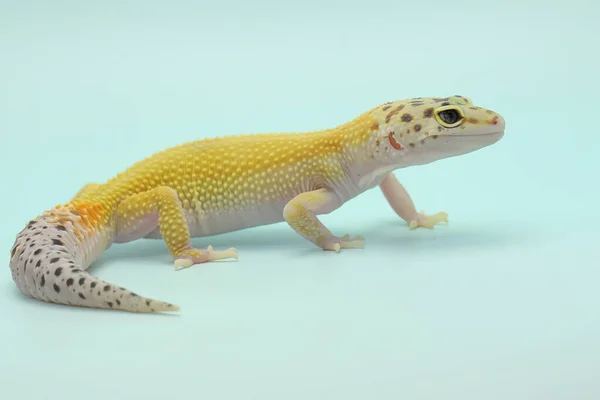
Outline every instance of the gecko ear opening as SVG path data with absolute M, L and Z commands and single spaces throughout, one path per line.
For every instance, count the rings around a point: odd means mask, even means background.
M 393 131 L 388 134 L 388 139 L 390 144 L 394 149 L 399 151 L 404 149 L 404 147 L 395 139 Z

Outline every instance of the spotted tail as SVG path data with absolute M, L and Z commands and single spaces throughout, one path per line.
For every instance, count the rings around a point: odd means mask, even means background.
M 77 208 L 72 206 L 63 206 L 46 212 L 28 223 L 26 227 L 19 233 L 11 250 L 10 266 L 13 279 L 18 287 L 25 295 L 46 302 L 84 307 L 142 312 L 176 311 L 180 308 L 172 304 L 143 297 L 128 290 L 101 280 L 89 274 L 86 269 L 107 247 L 110 235 L 98 225 L 90 224 L 90 219 L 86 214 L 86 209 Z

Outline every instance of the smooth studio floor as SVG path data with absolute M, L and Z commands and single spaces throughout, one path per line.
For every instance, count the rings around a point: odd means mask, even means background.
M 0 275 L 0 398 L 22 399 L 293 399 L 588 400 L 600 398 L 600 260 L 599 161 L 597 46 L 599 5 L 577 0 L 561 6 L 540 1 L 506 2 L 429 2 L 419 5 L 397 2 L 321 2 L 212 4 L 208 2 L 42 2 L 0 2 L 0 175 L 2 184 L 0 246 L 5 249 L 5 270 Z M 43 210 L 68 200 L 84 183 L 104 181 L 136 161 L 166 147 L 205 137 L 248 132 L 313 130 L 337 125 L 384 101 L 419 96 L 444 96 L 454 93 L 471 97 L 476 104 L 498 111 L 507 121 L 506 135 L 499 143 L 478 152 L 424 166 L 395 171 L 421 210 L 449 212 L 450 224 L 410 232 L 375 188 L 322 219 L 333 232 L 365 235 L 367 248 L 336 254 L 319 250 L 281 224 L 194 241 L 197 246 L 237 247 L 240 261 L 206 264 L 175 272 L 163 241 L 143 241 L 111 247 L 89 272 L 144 295 L 172 302 L 183 308 L 179 315 L 143 315 L 57 306 L 30 300 L 19 292 L 9 276 L 9 250 L 19 229 Z

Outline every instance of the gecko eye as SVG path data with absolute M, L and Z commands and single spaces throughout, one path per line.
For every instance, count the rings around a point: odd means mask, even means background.
M 456 110 L 452 109 L 453 110 L 446 110 L 439 113 L 440 119 L 445 123 L 449 125 L 453 125 L 454 124 L 460 119 L 460 115 L 459 114 Z
M 454 108 L 446 108 L 438 111 L 436 115 L 438 122 L 442 125 L 449 128 L 459 126 L 463 119 L 462 113 L 458 109 Z

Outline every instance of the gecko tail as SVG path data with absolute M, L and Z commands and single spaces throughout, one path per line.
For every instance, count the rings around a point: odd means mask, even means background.
M 17 236 L 10 253 L 10 267 L 13 280 L 21 291 L 27 296 L 45 302 L 91 308 L 119 310 L 141 313 L 168 312 L 180 311 L 179 307 L 173 304 L 144 297 L 119 286 L 109 283 L 89 274 L 86 269 L 105 249 L 108 235 L 98 232 L 89 233 L 83 225 L 87 219 L 78 211 L 73 214 L 69 208 L 65 207 L 46 212 L 30 222 Z

